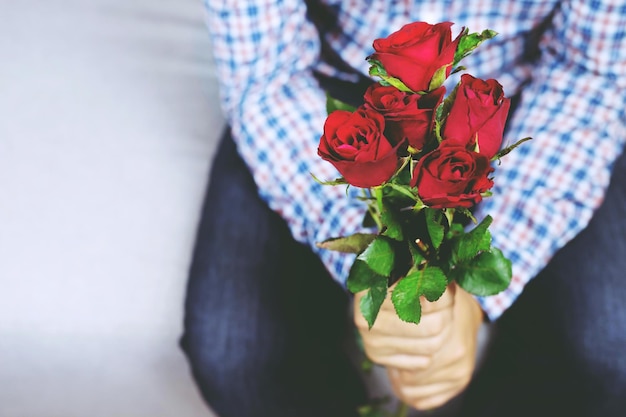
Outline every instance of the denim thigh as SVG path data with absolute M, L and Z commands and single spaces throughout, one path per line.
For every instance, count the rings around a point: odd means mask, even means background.
M 623 416 L 626 403 L 626 153 L 616 162 L 605 200 L 593 217 L 588 227 L 556 254 L 548 266 L 526 286 L 522 294 L 510 309 L 498 320 L 496 337 L 487 362 L 467 393 L 468 408 L 463 416 L 549 416 L 614 417 Z
M 189 278 L 185 310 L 185 332 L 181 343 L 187 355 L 196 381 L 205 399 L 221 417 L 259 417 L 356 416 L 356 405 L 364 401 L 365 393 L 357 373 L 342 348 L 345 338 L 352 336 L 348 316 L 348 298 L 345 292 L 332 280 L 319 260 L 310 249 L 294 241 L 284 221 L 258 197 L 257 189 L 230 136 L 226 134 L 216 154 L 200 222 Z

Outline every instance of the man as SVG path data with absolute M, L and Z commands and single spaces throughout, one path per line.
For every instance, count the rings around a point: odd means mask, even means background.
M 493 242 L 512 260 L 514 277 L 508 290 L 491 298 L 475 299 L 453 286 L 439 302 L 425 305 L 423 321 L 418 327 L 399 322 L 387 305 L 370 333 L 356 314 L 355 319 L 371 359 L 386 366 L 397 396 L 419 409 L 438 407 L 465 389 L 473 372 L 476 332 L 484 316 L 498 324 L 499 332 L 485 367 L 466 392 L 463 416 L 548 415 L 617 416 L 626 387 L 626 362 L 619 351 L 626 345 L 626 310 L 621 301 L 626 294 L 623 276 L 626 224 L 620 213 L 625 209 L 624 158 L 618 160 L 605 204 L 582 234 L 604 197 L 614 163 L 624 147 L 626 80 L 626 3 L 607 0 L 583 4 L 553 1 L 532 2 L 370 1 L 207 1 L 208 19 L 222 90 L 222 102 L 238 151 L 227 137 L 216 157 L 190 276 L 184 345 L 205 398 L 223 416 L 354 416 L 356 405 L 364 400 L 363 389 L 339 346 L 346 331 L 343 320 L 346 298 L 328 281 L 311 248 L 338 282 L 344 282 L 353 258 L 316 249 L 315 242 L 359 230 L 364 208 L 354 196 L 334 187 L 321 187 L 310 178 L 310 171 L 325 179 L 338 175 L 315 153 L 325 116 L 325 89 L 356 98 L 362 90 L 372 41 L 413 21 L 451 21 L 475 31 L 490 28 L 500 33 L 463 62 L 479 78 L 497 78 L 520 103 L 508 122 L 508 142 L 530 135 L 534 141 L 508 156 L 496 172 L 494 195 L 478 208 L 477 217 L 493 214 Z M 307 247 L 293 243 L 291 236 Z

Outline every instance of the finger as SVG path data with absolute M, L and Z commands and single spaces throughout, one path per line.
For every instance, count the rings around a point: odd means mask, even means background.
M 431 302 L 422 297 L 420 299 L 422 313 L 427 313 L 437 311 L 443 309 L 448 308 L 454 304 L 454 297 L 456 290 L 456 286 L 454 283 L 447 286 L 446 290 L 438 300 Z M 381 306 L 381 310 L 395 311 L 395 308 L 391 300 L 393 292 L 397 283 L 388 288 L 387 295 Z
M 385 311 L 380 312 L 372 329 L 369 329 L 369 325 L 359 310 L 355 311 L 354 321 L 356 326 L 364 333 L 369 332 L 370 334 L 377 335 L 401 336 L 407 338 L 421 338 L 434 336 L 442 332 L 452 323 L 453 313 L 453 309 L 448 309 L 422 315 L 419 325 L 402 321 L 395 312 Z
M 441 310 L 446 309 L 452 308 L 454 304 L 456 291 L 456 285 L 453 283 L 447 286 L 445 291 L 439 299 L 433 302 L 428 301 L 422 297 L 421 300 L 422 314 L 427 314 Z
M 401 376 L 402 372 L 396 369 L 388 368 L 388 374 L 391 385 L 395 394 L 404 402 L 417 409 L 425 410 L 438 407 L 444 404 L 464 390 L 467 385 L 466 382 L 458 380 L 450 380 L 427 384 L 420 384 L 416 385 L 404 384 Z
M 461 392 L 464 386 L 455 381 L 447 381 L 449 382 L 420 386 L 408 386 L 400 385 L 400 391 L 399 396 L 406 402 L 420 409 L 430 408 L 441 405 Z M 431 401 L 432 399 L 438 397 L 441 399 L 437 401 Z
M 452 283 L 437 302 L 430 302 L 421 298 L 422 314 L 419 326 L 412 323 L 407 323 L 400 320 L 390 299 L 390 296 L 386 298 L 382 305 L 373 327 L 369 330 L 369 325 L 360 310 L 360 301 L 366 292 L 364 291 L 355 294 L 353 306 L 354 320 L 357 327 L 362 330 L 378 331 L 384 334 L 397 334 L 399 330 L 397 327 L 403 325 L 402 333 L 409 337 L 427 337 L 438 333 L 443 329 L 444 325 L 450 323 L 453 314 L 454 298 L 454 294 L 456 291 L 456 286 Z M 443 313 L 443 317 L 438 315 Z
M 387 375 L 391 386 L 393 391 L 399 399 L 404 400 L 402 393 L 402 383 L 400 379 L 400 371 L 396 368 L 388 366 L 387 369 Z
M 409 371 L 418 371 L 427 369 L 431 362 L 431 358 L 427 356 L 421 356 L 401 354 L 385 355 L 368 355 L 368 357 L 375 363 L 388 368 L 401 369 Z
M 403 335 L 399 336 L 393 335 L 365 334 L 362 339 L 367 352 L 375 352 L 380 355 L 389 355 L 397 353 L 419 356 L 432 356 L 440 350 L 449 337 L 451 329 L 448 327 L 441 332 L 431 337 L 415 338 L 408 338 Z
M 450 381 L 458 381 L 462 384 L 468 384 L 474 369 L 474 363 L 473 358 L 466 356 L 442 356 L 434 355 L 429 367 L 418 370 L 398 369 L 398 377 L 400 382 L 404 385 L 425 385 L 445 382 Z
M 435 409 L 441 407 L 447 403 L 462 392 L 463 388 L 462 387 L 455 390 L 453 390 L 436 395 L 431 396 L 418 399 L 408 399 L 404 401 L 410 405 L 414 408 L 418 410 L 428 410 Z
M 453 364 L 438 369 L 431 359 L 430 367 L 426 368 L 414 370 L 408 369 L 396 368 L 397 372 L 397 378 L 402 385 L 412 386 L 423 385 L 428 385 L 442 383 L 455 382 L 466 378 L 463 365 Z

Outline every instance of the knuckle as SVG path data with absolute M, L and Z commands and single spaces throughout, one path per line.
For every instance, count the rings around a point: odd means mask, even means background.
M 419 350 L 422 355 L 428 356 L 432 355 L 438 351 L 440 346 L 438 342 L 437 337 L 433 337 L 426 341 L 421 345 Z
M 440 351 L 444 345 L 446 341 L 445 334 L 438 334 L 431 337 L 426 340 L 421 344 L 419 349 L 420 353 L 427 355 L 433 355 Z
M 386 354 L 383 352 L 375 351 L 366 352 L 368 358 L 374 363 L 386 367 L 391 367 L 396 368 L 398 364 L 397 358 L 393 356 Z
M 369 330 L 369 328 L 368 324 L 362 315 L 360 313 L 355 315 L 354 320 L 355 325 L 362 333 Z
M 396 364 L 393 360 L 388 357 L 384 356 L 380 356 L 375 359 L 371 359 L 375 364 L 380 365 L 384 367 L 394 367 Z
M 430 359 L 426 360 L 427 359 L 420 358 L 420 360 L 405 366 L 404 368 L 406 371 L 415 372 L 419 372 L 424 371 L 430 367 L 431 363 Z
M 396 384 L 392 386 L 392 390 L 397 398 L 402 401 L 406 403 L 409 403 L 409 401 L 406 395 L 405 396 L 406 387 L 401 384 L 401 383 L 397 382 Z
M 370 360 L 375 361 L 378 355 L 376 349 L 373 349 L 369 344 L 365 343 L 364 342 L 363 349 L 364 347 L 364 352 L 365 354 Z
M 372 338 L 368 338 L 367 343 L 370 349 L 379 349 L 383 347 L 384 347 L 385 343 L 383 339 L 379 337 L 370 337 Z
M 423 357 L 422 357 L 419 363 L 415 365 L 415 369 L 418 370 L 422 370 L 430 368 L 433 362 L 433 360 L 431 356 L 425 356 Z
M 467 369 L 469 368 L 461 367 L 456 373 L 456 379 L 460 388 L 460 389 L 464 389 L 467 385 L 468 386 L 471 380 L 472 376 L 472 369 Z
M 400 394 L 402 398 L 406 401 L 414 401 L 413 397 L 412 399 L 411 396 L 411 391 L 410 387 L 406 385 L 402 385 L 400 388 L 401 394 Z
M 440 334 L 444 331 L 445 327 L 445 322 L 443 314 L 435 313 L 430 315 L 427 319 L 427 325 L 424 330 L 425 330 L 426 334 L 430 336 L 434 336 Z
M 439 351 L 444 346 L 447 341 L 447 334 L 442 332 L 435 336 L 433 339 L 432 345 L 433 349 L 433 353 Z
M 381 357 L 381 356 L 374 354 L 371 353 L 366 350 L 365 355 L 366 353 L 367 358 L 375 364 L 380 365 L 386 366 L 387 364 L 384 363 L 384 358 Z
M 413 375 L 412 377 L 412 372 L 410 371 L 403 370 L 403 371 L 399 373 L 399 377 L 398 379 L 401 384 L 406 388 L 406 385 L 410 384 L 414 379 Z
M 418 410 L 427 410 L 440 407 L 446 403 L 448 399 L 442 396 L 437 396 L 435 397 L 428 397 L 416 399 L 413 402 L 412 406 Z
M 463 344 L 458 344 L 452 351 L 451 355 L 453 360 L 458 361 L 465 359 L 468 354 L 468 347 Z
M 463 390 L 470 384 L 471 380 L 471 373 L 468 373 L 461 378 L 460 379 L 460 390 Z

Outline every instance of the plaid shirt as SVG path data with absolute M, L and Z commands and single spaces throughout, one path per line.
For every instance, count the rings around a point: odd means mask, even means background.
M 622 0 L 555 1 L 551 0 L 477 0 L 470 3 L 450 0 L 319 0 L 333 18 L 323 20 L 323 29 L 308 20 L 305 0 L 205 0 L 208 21 L 221 88 L 222 105 L 240 152 L 254 176 L 263 199 L 287 221 L 295 238 L 312 246 L 337 280 L 344 283 L 354 257 L 316 249 L 315 242 L 359 231 L 365 208 L 356 198 L 356 189 L 346 193 L 343 187 L 318 186 L 309 173 L 328 180 L 339 176 L 333 167 L 315 154 L 325 118 L 325 95 L 314 78 L 314 71 L 348 80 L 354 76 L 351 69 L 367 74 L 366 56 L 372 52 L 371 42 L 413 21 L 453 21 L 457 31 L 464 25 L 477 32 L 490 27 L 500 34 L 483 45 L 463 63 L 477 77 L 499 79 L 509 96 L 521 92 L 521 102 L 510 121 L 505 143 L 529 136 L 535 139 L 507 156 L 496 170 L 494 195 L 479 206 L 477 218 L 489 213 L 495 218 L 491 228 L 494 242 L 513 263 L 513 281 L 507 290 L 495 296 L 478 299 L 491 320 L 497 318 L 520 294 L 525 284 L 546 265 L 553 255 L 587 225 L 595 209 L 602 203 L 613 163 L 622 150 L 626 134 L 626 2 Z M 334 52 L 333 64 L 324 58 L 329 50 Z

